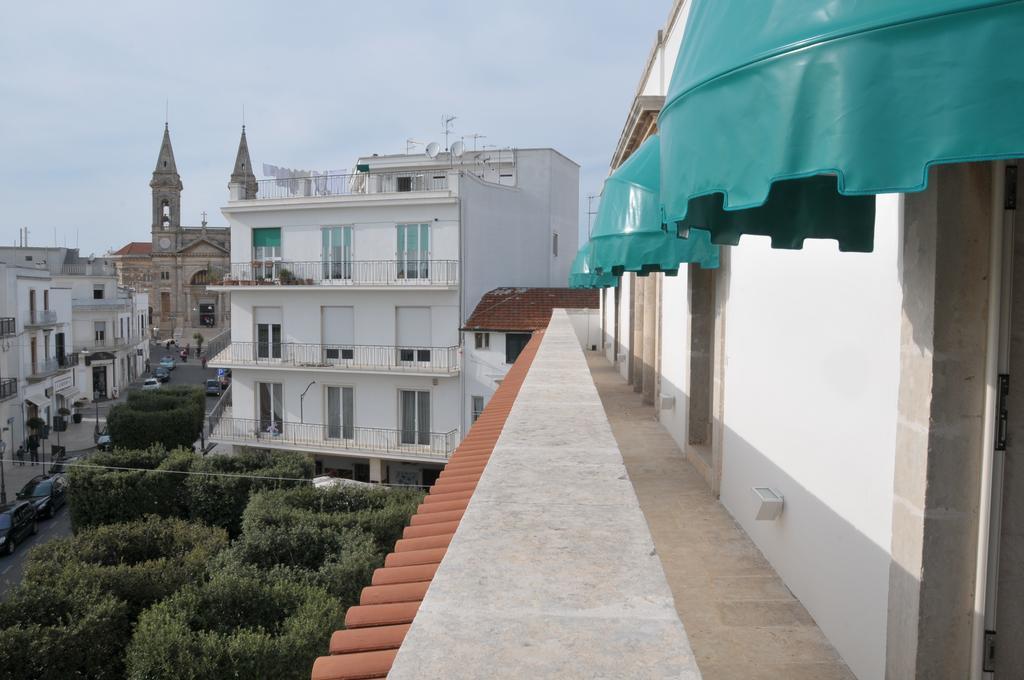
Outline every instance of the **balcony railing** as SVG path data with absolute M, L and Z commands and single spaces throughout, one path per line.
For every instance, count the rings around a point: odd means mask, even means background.
M 330 174 L 258 180 L 256 199 L 276 199 L 302 197 L 320 197 L 432 191 L 446 191 L 449 187 L 447 170 L 418 170 L 416 171 L 372 172 L 349 174 Z
M 17 378 L 4 378 L 0 380 L 0 401 L 11 398 L 17 395 L 18 391 L 18 382 Z
M 136 334 L 124 337 L 114 338 L 95 339 L 81 343 L 76 343 L 76 347 L 79 351 L 84 350 L 92 351 L 111 350 L 115 350 L 135 345 L 143 341 L 147 336 L 137 333 Z
M 14 317 L 0 317 L 0 337 L 8 337 L 16 335 L 16 321 Z
M 30 310 L 25 313 L 24 322 L 24 326 L 29 326 L 52 325 L 57 323 L 57 314 L 55 310 Z
M 410 287 L 453 286 L 458 283 L 458 260 L 405 259 L 400 260 L 348 261 L 270 261 L 239 263 L 232 263 L 222 282 L 211 282 L 211 285 L 232 285 L 243 286 L 266 285 L 293 286 L 367 286 Z
M 68 369 L 78 365 L 79 361 L 79 357 L 76 353 L 67 354 L 62 357 L 39 359 L 29 364 L 29 379 L 40 379 L 58 371 Z
M 125 297 L 117 297 L 115 298 L 76 298 L 72 300 L 73 309 L 84 311 L 131 311 L 132 303 L 132 299 Z
M 362 345 L 253 342 L 235 342 L 225 348 L 210 361 L 214 366 L 231 365 L 274 367 L 324 368 L 346 370 L 377 370 L 414 373 L 438 373 L 449 374 L 459 371 L 459 350 L 458 346 L 444 347 L 411 347 Z
M 446 433 L 436 433 L 408 430 L 326 425 L 228 417 L 219 417 L 211 423 L 209 438 L 214 441 L 239 443 L 251 446 L 271 446 L 308 447 L 341 451 L 389 453 L 441 459 L 447 459 L 456 444 L 456 429 Z
M 105 276 L 115 276 L 117 272 L 115 263 L 107 261 L 94 261 L 68 264 L 60 263 L 51 263 L 48 270 L 55 275 Z

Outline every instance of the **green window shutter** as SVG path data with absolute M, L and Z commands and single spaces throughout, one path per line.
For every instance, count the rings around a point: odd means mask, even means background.
M 275 247 L 279 248 L 281 245 L 281 228 L 254 228 L 252 231 L 252 243 L 253 247 Z

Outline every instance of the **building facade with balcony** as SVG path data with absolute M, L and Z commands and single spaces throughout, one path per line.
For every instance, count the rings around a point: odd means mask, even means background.
M 232 263 L 222 279 L 208 290 L 231 295 L 232 344 L 211 358 L 211 366 L 232 370 L 231 396 L 210 415 L 210 440 L 235 445 L 312 452 L 323 471 L 360 480 L 416 485 L 431 484 L 470 421 L 461 406 L 465 387 L 459 329 L 484 292 L 498 285 L 550 285 L 567 277 L 577 234 L 578 166 L 552 149 L 537 149 L 431 157 L 424 155 L 374 156 L 358 159 L 355 173 L 297 176 L 293 173 L 257 182 L 243 136 L 230 185 L 230 201 L 222 210 L 230 223 Z

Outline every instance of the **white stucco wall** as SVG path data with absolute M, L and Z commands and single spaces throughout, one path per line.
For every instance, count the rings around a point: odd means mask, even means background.
M 675 398 L 672 409 L 659 409 L 659 419 L 681 450 L 686 450 L 687 436 L 690 332 L 689 327 L 689 293 L 687 272 L 685 266 L 677 276 L 662 276 L 661 337 L 661 367 L 660 396 Z
M 730 291 L 726 309 L 725 425 L 721 501 L 746 530 L 860 680 L 882 679 L 884 673 L 899 356 L 901 304 L 897 259 L 901 204 L 897 196 L 880 196 L 873 254 L 838 253 L 834 242 L 807 241 L 802 251 L 771 251 L 767 238 L 747 237 L 731 252 Z M 777 522 L 755 522 L 754 486 L 770 486 L 785 496 L 785 510 Z

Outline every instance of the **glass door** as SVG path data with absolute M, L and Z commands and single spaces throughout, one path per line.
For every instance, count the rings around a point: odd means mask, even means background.
M 351 225 L 342 227 L 326 227 L 322 229 L 322 275 L 324 279 L 335 280 L 352 280 L 352 248 L 353 234 Z
M 327 413 L 327 438 L 350 440 L 354 438 L 354 389 L 350 387 L 343 387 L 327 386 L 326 391 Z
M 259 432 L 278 437 L 283 431 L 283 389 L 281 383 L 257 383 L 257 394 L 258 400 L 257 404 L 259 424 Z
M 271 323 L 259 323 L 257 326 L 257 359 L 281 359 L 281 324 Z
M 429 278 L 429 247 L 430 243 L 429 224 L 399 224 L 397 228 L 397 274 L 398 278 L 412 279 Z
M 400 390 L 400 408 L 401 444 L 409 444 L 430 445 L 430 391 Z

